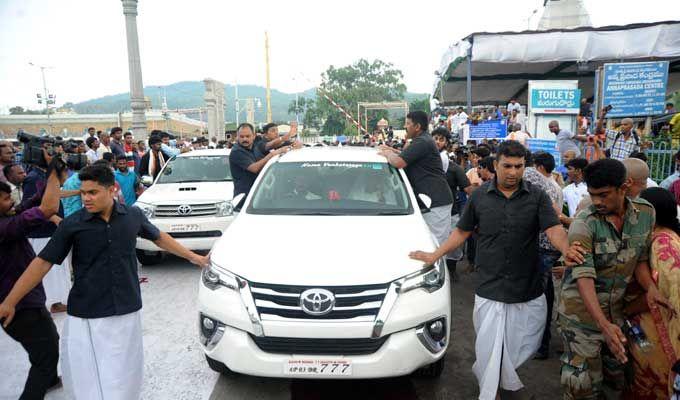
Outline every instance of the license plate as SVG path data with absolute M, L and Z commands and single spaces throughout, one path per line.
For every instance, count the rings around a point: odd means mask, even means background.
M 315 360 L 296 359 L 292 360 L 288 360 L 286 364 L 284 364 L 284 375 L 308 376 L 312 375 L 321 376 L 352 376 L 352 364 L 350 360 Z
M 199 228 L 200 229 L 198 224 L 174 224 L 176 225 L 171 225 L 170 230 L 172 232 L 192 232 L 199 231 Z

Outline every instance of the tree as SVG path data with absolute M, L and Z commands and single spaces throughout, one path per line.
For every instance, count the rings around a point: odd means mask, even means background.
M 409 111 L 423 111 L 429 114 L 431 110 L 430 107 L 430 99 L 426 97 L 426 98 L 412 100 L 409 104 Z
M 323 73 L 320 88 L 339 105 L 356 118 L 359 116 L 355 115 L 358 102 L 370 102 L 393 101 L 403 99 L 407 87 L 402 83 L 403 73 L 394 67 L 393 64 L 377 60 L 370 62 L 364 59 L 360 60 L 351 65 L 339 68 L 331 66 Z M 335 134 L 341 122 L 343 126 L 342 133 L 356 135 L 356 126 L 345 118 L 343 114 L 326 99 L 321 96 L 317 96 L 316 105 L 319 111 L 320 119 L 326 120 L 323 126 L 323 132 L 329 134 Z
M 9 113 L 12 115 L 20 115 L 25 113 L 25 111 L 23 107 L 19 106 L 16 106 L 9 109 Z

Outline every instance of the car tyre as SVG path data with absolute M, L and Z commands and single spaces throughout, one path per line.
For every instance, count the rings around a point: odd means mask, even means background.
M 445 357 L 440 358 L 440 359 L 433 363 L 421 368 L 413 373 L 417 377 L 433 379 L 436 379 L 440 377 L 444 369 L 445 363 Z
M 159 263 L 163 260 L 164 256 L 162 252 L 158 252 L 150 253 L 143 251 L 145 250 L 140 250 L 136 249 L 136 256 L 139 262 L 143 265 L 155 265 Z
M 224 375 L 232 375 L 235 373 L 232 371 L 223 363 L 213 359 L 206 355 L 205 356 L 206 360 L 209 367 L 214 371 Z

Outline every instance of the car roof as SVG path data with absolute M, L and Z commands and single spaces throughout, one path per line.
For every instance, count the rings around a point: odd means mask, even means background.
M 367 162 L 386 163 L 387 161 L 385 157 L 378 155 L 378 149 L 369 147 L 342 146 L 344 147 L 328 146 L 330 147 L 307 147 L 291 151 L 280 157 L 278 162 L 295 162 L 318 161 L 336 161 L 359 162 Z
M 229 149 L 203 149 L 199 150 L 193 150 L 179 155 L 176 157 L 184 157 L 205 156 L 222 156 L 229 155 L 231 150 Z

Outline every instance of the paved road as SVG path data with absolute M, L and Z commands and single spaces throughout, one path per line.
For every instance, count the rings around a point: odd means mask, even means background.
M 461 274 L 461 280 L 454 284 L 453 333 L 443 376 L 438 380 L 403 378 L 362 381 L 327 381 L 271 379 L 242 376 L 219 376 L 207 367 L 197 341 L 196 314 L 196 294 L 199 274 L 196 268 L 179 259 L 171 258 L 161 265 L 142 268 L 141 275 L 148 278 L 148 282 L 142 283 L 144 305 L 143 314 L 145 357 L 145 384 L 143 398 L 151 400 L 182 399 L 325 399 L 357 400 L 362 399 L 476 399 L 477 385 L 471 370 L 474 359 L 474 333 L 471 318 L 475 274 Z M 23 350 L 0 330 L 0 400 L 16 399 L 20 393 L 29 365 Z M 520 396 L 503 396 L 508 399 L 528 398 L 533 394 L 538 399 L 554 399 L 559 397 L 559 363 L 555 357 L 546 361 L 531 361 L 521 368 L 520 375 L 527 388 Z M 72 398 L 62 390 L 57 390 L 47 395 L 47 400 L 59 400 Z M 56 315 L 55 320 L 60 329 L 63 322 L 63 315 Z

